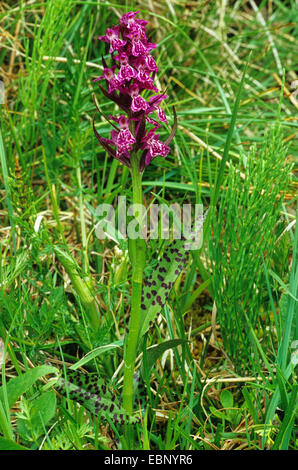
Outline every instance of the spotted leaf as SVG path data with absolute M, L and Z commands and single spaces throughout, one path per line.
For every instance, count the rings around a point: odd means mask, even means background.
M 182 270 L 186 262 L 188 254 L 184 247 L 185 240 L 174 240 L 164 251 L 157 264 L 150 275 L 145 281 L 142 293 L 141 306 L 141 326 L 139 338 L 140 339 L 154 323 L 160 314 L 168 298 L 170 292 L 175 282 Z
M 87 409 L 96 415 L 100 414 L 105 420 L 108 416 L 113 421 L 115 425 L 134 424 L 140 421 L 139 417 L 133 416 L 126 413 L 122 408 L 119 402 L 119 397 L 105 385 L 104 381 L 93 374 L 89 375 L 84 374 L 77 371 L 68 371 L 66 381 L 64 377 L 59 378 L 55 386 L 58 392 L 81 404 Z

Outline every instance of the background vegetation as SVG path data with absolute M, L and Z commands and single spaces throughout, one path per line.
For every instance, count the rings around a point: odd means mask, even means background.
M 0 165 L 0 359 L 2 368 L 0 394 L 0 449 L 102 449 L 119 447 L 120 431 L 111 421 L 102 420 L 68 397 L 63 397 L 54 389 L 55 377 L 72 366 L 88 374 L 93 372 L 121 392 L 122 345 L 129 312 L 129 269 L 126 242 L 100 241 L 94 236 L 95 210 L 100 202 L 117 204 L 117 195 L 131 196 L 129 171 L 108 157 L 93 136 L 92 121 L 95 110 L 91 94 L 95 92 L 105 114 L 113 113 L 112 105 L 102 98 L 93 79 L 101 74 L 101 56 L 105 54 L 104 44 L 96 39 L 126 11 L 141 10 L 140 16 L 148 20 L 153 40 L 159 44 L 154 54 L 160 69 L 159 89 L 167 89 L 169 125 L 173 123 L 172 105 L 178 114 L 178 128 L 169 158 L 156 158 L 144 174 L 144 195 L 147 206 L 154 201 L 186 203 L 202 202 L 207 209 L 215 191 L 220 190 L 218 207 L 204 236 L 204 250 L 189 257 L 164 309 L 162 320 L 149 332 L 147 346 L 178 338 L 189 341 L 162 353 L 151 370 L 146 369 L 146 412 L 136 430 L 137 449 L 295 449 L 295 436 L 297 340 L 297 304 L 298 290 L 295 159 L 297 155 L 297 67 L 297 4 L 294 0 L 194 1 L 105 2 L 64 0 L 2 1 L 0 9 L 0 71 L 5 90 L 5 103 L 1 106 Z M 84 282 L 94 293 L 102 327 L 94 334 L 86 301 L 78 293 L 77 282 Z M 240 81 L 248 57 L 248 66 L 227 161 L 221 164 Z M 55 249 L 66 245 L 75 264 L 68 268 Z M 110 125 L 98 118 L 97 130 L 107 137 Z M 160 248 L 158 241 L 150 247 L 148 259 Z M 224 171 L 224 183 L 217 188 L 218 173 Z

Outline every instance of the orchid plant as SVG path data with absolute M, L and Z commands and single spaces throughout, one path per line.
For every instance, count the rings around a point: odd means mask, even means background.
M 130 12 L 123 15 L 119 24 L 107 30 L 104 36 L 98 38 L 109 44 L 109 53 L 111 57 L 110 67 L 103 58 L 104 74 L 96 79 L 100 89 L 107 98 L 117 104 L 121 111 L 125 113 L 118 116 L 110 116 L 108 119 L 113 128 L 109 139 L 101 137 L 96 130 L 94 124 L 94 132 L 99 142 L 111 156 L 117 159 L 131 169 L 133 198 L 133 204 L 142 204 L 142 174 L 144 170 L 156 156 L 166 157 L 170 151 L 169 144 L 175 134 L 177 123 L 175 112 L 174 126 L 172 131 L 164 143 L 160 140 L 158 130 L 167 120 L 165 113 L 161 107 L 162 102 L 168 97 L 165 93 L 160 93 L 154 82 L 159 68 L 150 52 L 157 46 L 147 38 L 146 31 L 147 21 L 136 18 L 138 12 Z M 140 213 L 138 217 L 140 238 L 133 240 L 129 240 L 129 250 L 132 267 L 132 297 L 129 329 L 126 342 L 124 360 L 125 364 L 123 394 L 123 407 L 130 414 L 133 409 L 133 398 L 132 394 L 134 369 L 137 348 L 141 323 L 141 316 L 140 312 L 145 305 L 142 299 L 142 286 L 146 255 L 146 243 L 142 235 L 142 217 Z M 145 91 L 149 91 L 150 97 L 145 99 L 143 95 Z M 106 87 L 101 86 L 100 81 L 105 81 Z
M 109 63 L 103 58 L 103 74 L 95 80 L 104 96 L 116 104 L 120 110 L 119 115 L 104 116 L 112 128 L 109 139 L 99 135 L 93 118 L 93 127 L 94 133 L 99 142 L 108 153 L 130 169 L 132 184 L 132 203 L 143 206 L 142 184 L 142 176 L 145 169 L 157 156 L 166 157 L 170 151 L 169 145 L 175 134 L 177 126 L 177 117 L 173 107 L 174 121 L 173 128 L 166 140 L 161 142 L 158 129 L 168 122 L 165 113 L 161 106 L 163 101 L 168 97 L 164 92 L 160 92 L 155 84 L 158 67 L 150 52 L 157 46 L 147 38 L 146 31 L 147 21 L 136 18 L 139 12 L 131 12 L 123 15 L 118 25 L 108 29 L 99 39 L 108 44 L 110 57 Z M 125 338 L 124 359 L 124 374 L 122 404 L 115 394 L 103 392 L 106 388 L 97 377 L 90 377 L 88 381 L 85 376 L 70 374 L 68 379 L 61 379 L 58 385 L 60 391 L 67 391 L 70 396 L 95 413 L 121 424 L 130 425 L 135 423 L 141 418 L 133 415 L 134 391 L 140 378 L 135 373 L 136 356 L 142 338 L 160 315 L 171 290 L 187 259 L 187 251 L 183 238 L 169 243 L 147 278 L 143 280 L 146 261 L 146 243 L 142 230 L 145 215 L 139 211 L 135 215 L 138 225 L 138 238 L 128 238 L 129 255 L 132 268 L 132 280 L 131 305 L 128 331 Z M 161 351 L 174 347 L 184 341 L 179 339 L 163 343 Z M 65 254 L 56 253 L 67 268 L 69 263 Z M 148 355 L 156 358 L 157 350 L 152 349 Z M 99 107 L 94 99 L 98 111 Z

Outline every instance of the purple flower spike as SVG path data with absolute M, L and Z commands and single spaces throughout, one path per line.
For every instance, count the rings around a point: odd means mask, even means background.
M 174 127 L 165 142 L 160 141 L 159 136 L 156 131 L 163 123 L 167 123 L 167 118 L 161 104 L 168 96 L 160 92 L 154 84 L 155 77 L 158 70 L 157 65 L 150 52 L 157 46 L 148 40 L 146 34 L 147 21 L 136 18 L 139 12 L 130 12 L 122 16 L 119 25 L 107 29 L 105 35 L 98 38 L 108 44 L 112 65 L 108 66 L 103 58 L 104 71 L 102 76 L 98 77 L 94 81 L 106 80 L 106 89 L 98 83 L 98 85 L 104 96 L 116 103 L 125 115 L 115 116 L 109 116 L 108 122 L 113 126 L 110 139 L 103 139 L 97 132 L 93 121 L 94 132 L 99 142 L 109 154 L 130 168 L 131 153 L 141 152 L 139 159 L 139 168 L 141 173 L 149 163 L 157 156 L 166 157 L 170 150 L 168 145 L 173 138 L 177 127 L 176 113 L 174 109 Z M 151 94 L 147 99 L 142 95 L 145 90 Z

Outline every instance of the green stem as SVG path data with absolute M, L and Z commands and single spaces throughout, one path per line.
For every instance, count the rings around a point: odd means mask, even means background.
M 140 312 L 142 289 L 143 272 L 146 258 L 146 242 L 142 237 L 135 239 L 129 239 L 129 253 L 132 266 L 132 288 L 131 309 L 129 325 L 129 331 L 126 338 L 124 357 L 124 374 L 123 397 L 123 407 L 128 413 L 132 413 L 133 409 L 133 379 L 136 356 L 137 351 L 138 337 L 140 329 Z M 131 159 L 132 165 L 131 174 L 132 178 L 133 204 L 143 204 L 142 189 L 142 175 L 139 171 L 139 163 L 136 155 L 132 155 Z M 142 218 L 143 214 L 139 212 L 136 217 L 139 223 L 139 231 L 141 234 Z

